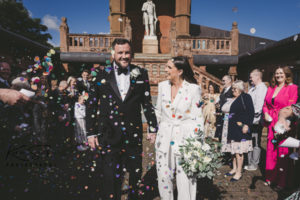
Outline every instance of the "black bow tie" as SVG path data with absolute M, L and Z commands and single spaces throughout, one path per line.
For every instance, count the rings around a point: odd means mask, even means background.
M 117 71 L 118 69 L 118 75 L 122 74 L 122 72 L 125 76 L 128 72 L 128 68 L 126 68 L 118 67 Z

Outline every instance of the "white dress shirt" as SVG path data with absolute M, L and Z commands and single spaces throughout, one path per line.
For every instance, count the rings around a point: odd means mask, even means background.
M 265 84 L 262 82 L 257 85 L 251 88 L 250 89 L 248 92 L 252 99 L 255 111 L 254 119 L 253 124 L 258 124 L 260 120 L 265 97 L 267 92 L 267 88 Z
M 114 62 L 114 67 L 115 71 L 114 69 L 117 85 L 117 86 L 121 95 L 123 102 L 125 98 L 129 89 L 130 85 L 130 68 L 129 66 L 127 67 L 128 71 L 126 75 L 122 73 L 123 74 L 118 75 L 118 67 Z

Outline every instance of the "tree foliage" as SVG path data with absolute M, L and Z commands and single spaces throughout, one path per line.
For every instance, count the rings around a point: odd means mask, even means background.
M 23 5 L 23 4 L 18 2 L 12 1 L 0 1 L 0 25 L 4 28 L 13 32 L 21 35 L 35 41 L 48 46 L 52 46 L 47 42 L 49 40 L 47 39 L 52 39 L 52 36 L 48 33 L 44 33 L 46 32 L 48 28 L 44 25 L 41 24 L 41 19 L 37 18 L 31 18 L 28 11 Z

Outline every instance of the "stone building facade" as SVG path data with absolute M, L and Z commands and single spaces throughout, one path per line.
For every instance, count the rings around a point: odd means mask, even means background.
M 191 0 L 163 0 L 165 1 L 154 0 L 158 21 L 156 27 L 156 32 L 158 43 L 158 53 L 153 54 L 143 52 L 143 40 L 145 33 L 141 8 L 145 1 L 127 0 L 110 0 L 109 10 L 110 14 L 108 17 L 110 24 L 110 34 L 81 34 L 69 33 L 69 29 L 66 18 L 62 18 L 60 29 L 60 39 L 61 58 L 66 54 L 70 57 L 75 57 L 75 53 L 78 61 L 78 53 L 84 54 L 84 58 L 98 54 L 104 58 L 110 51 L 111 44 L 114 39 L 119 37 L 126 38 L 132 41 L 134 54 L 134 63 L 148 69 L 153 95 L 157 90 L 157 84 L 165 78 L 164 68 L 166 63 L 171 57 L 181 55 L 189 57 L 199 84 L 200 84 L 205 91 L 210 81 L 211 82 L 221 87 L 220 77 L 228 73 L 234 78 L 237 76 L 238 54 L 255 49 L 261 42 L 270 43 L 274 41 L 245 35 L 239 33 L 237 22 L 232 22 L 232 29 L 228 31 L 191 24 L 190 20 L 191 16 Z M 70 60 L 66 59 L 62 59 L 64 63 L 64 68 L 67 70 L 71 67 Z M 94 60 L 92 64 L 98 64 Z M 240 49 L 244 50 L 241 53 Z

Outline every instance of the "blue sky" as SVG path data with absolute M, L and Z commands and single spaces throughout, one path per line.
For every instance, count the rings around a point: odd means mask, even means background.
M 276 40 L 280 40 L 300 32 L 300 0 L 192 0 L 192 4 L 191 23 L 198 24 L 225 30 L 230 30 L 233 21 L 237 21 L 240 32 L 246 34 Z M 58 47 L 59 43 L 59 30 L 60 20 L 63 16 L 67 17 L 70 33 L 109 33 L 109 24 L 108 20 L 109 10 L 109 0 L 88 0 L 84 1 L 76 0 L 53 0 L 49 1 L 45 0 L 23 0 L 23 4 L 30 12 L 33 18 L 41 18 L 43 23 L 48 26 L 49 32 L 53 37 L 51 43 Z M 252 28 L 252 34 L 250 31 Z

